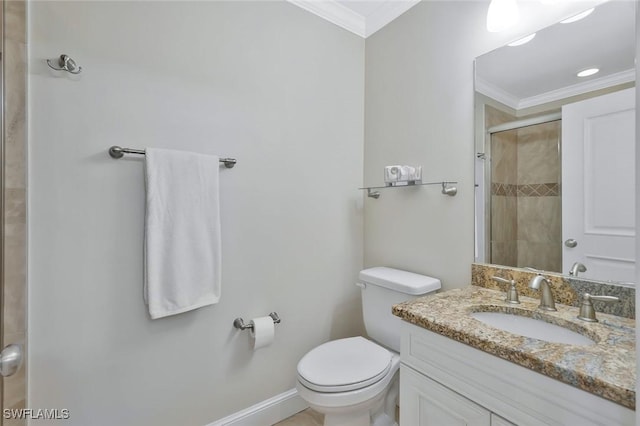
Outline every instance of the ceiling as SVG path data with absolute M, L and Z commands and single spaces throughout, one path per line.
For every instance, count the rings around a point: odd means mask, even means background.
M 631 82 L 635 80 L 635 2 L 615 1 L 599 5 L 592 14 L 577 22 L 565 24 L 558 23 L 538 32 L 533 40 L 520 46 L 505 46 L 481 56 L 476 61 L 476 90 L 517 110 L 620 84 Z M 590 77 L 582 78 L 576 76 L 577 72 L 592 67 L 599 68 L 600 72 Z
M 385 26 L 418 3 L 421 0 L 298 0 L 286 0 L 291 3 L 304 9 L 364 38 L 369 36 Z

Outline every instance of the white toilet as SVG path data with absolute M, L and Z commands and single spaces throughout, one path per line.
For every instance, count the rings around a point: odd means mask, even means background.
M 346 338 L 328 342 L 313 349 L 302 358 L 297 367 L 297 389 L 301 397 L 315 410 L 325 415 L 324 426 L 390 426 L 395 424 L 395 408 L 397 404 L 399 390 L 400 338 L 400 319 L 391 313 L 392 305 L 436 291 L 441 287 L 440 281 L 434 278 L 386 267 L 376 267 L 361 271 L 357 285 L 361 287 L 364 325 L 371 340 L 361 337 Z

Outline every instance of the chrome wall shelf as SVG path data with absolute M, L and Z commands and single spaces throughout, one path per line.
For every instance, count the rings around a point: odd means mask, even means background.
M 400 185 L 378 186 L 357 188 L 363 190 L 367 190 L 367 196 L 375 199 L 379 198 L 381 194 L 379 190 L 383 189 L 398 188 L 409 188 L 418 186 L 435 185 L 441 185 L 442 189 L 441 193 L 445 195 L 454 196 L 457 194 L 457 187 L 451 185 L 457 184 L 457 181 L 439 181 L 437 182 L 428 182 L 414 183 L 406 185 Z

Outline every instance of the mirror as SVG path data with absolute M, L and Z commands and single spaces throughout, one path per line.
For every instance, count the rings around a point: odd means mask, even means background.
M 475 66 L 476 146 L 476 261 L 515 267 L 528 267 L 600 280 L 621 282 L 632 285 L 635 275 L 635 14 L 635 2 L 613 1 L 599 5 L 580 20 L 566 20 L 539 31 L 529 41 L 522 39 L 476 58 Z M 598 68 L 595 74 L 579 77 L 577 72 Z

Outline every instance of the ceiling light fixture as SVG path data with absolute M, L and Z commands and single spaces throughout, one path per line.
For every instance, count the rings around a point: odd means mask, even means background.
M 536 33 L 534 33 L 517 40 L 513 42 L 507 45 L 513 47 L 522 45 L 529 42 L 530 41 L 536 36 Z
M 579 77 L 585 77 L 593 75 L 599 72 L 599 69 L 597 68 L 591 68 L 578 72 L 577 75 Z
M 499 32 L 511 27 L 517 23 L 519 18 L 519 12 L 516 0 L 491 0 L 487 15 L 487 30 L 490 32 Z
M 562 21 L 560 21 L 560 23 L 565 24 L 572 23 L 580 20 L 585 18 L 591 14 L 594 10 L 594 8 L 592 8 L 585 11 L 571 17 Z

